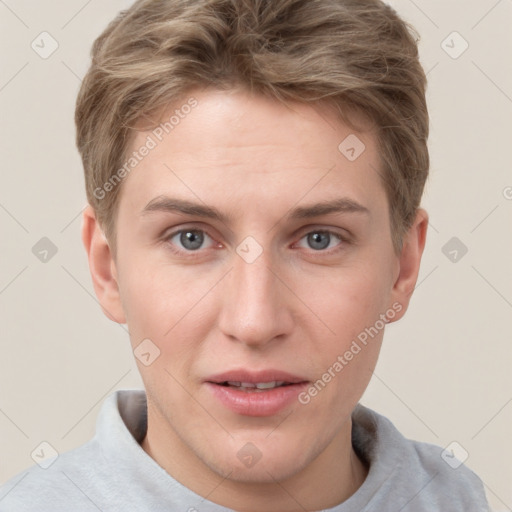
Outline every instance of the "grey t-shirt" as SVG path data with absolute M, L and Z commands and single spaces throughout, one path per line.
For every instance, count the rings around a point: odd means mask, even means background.
M 0 488 L 0 512 L 105 512 L 110 511 L 227 512 L 225 508 L 203 498 L 179 483 L 145 453 L 139 444 L 144 437 L 146 429 L 146 397 L 143 390 L 117 391 L 107 398 L 99 415 L 95 437 L 81 447 L 60 455 L 46 469 L 36 466 L 15 477 Z M 482 483 L 474 473 L 463 465 L 454 469 L 441 458 L 442 448 L 429 444 L 405 439 L 388 419 L 358 403 L 353 413 L 352 441 L 354 448 L 369 464 L 369 472 L 363 484 L 349 499 L 325 512 L 489 512 Z

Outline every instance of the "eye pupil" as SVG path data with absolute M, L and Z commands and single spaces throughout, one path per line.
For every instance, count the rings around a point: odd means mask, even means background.
M 180 242 L 183 246 L 185 248 L 189 250 L 196 250 L 200 248 L 203 244 L 204 240 L 204 234 L 199 231 L 183 231 L 180 236 Z
M 330 242 L 330 234 L 321 232 L 309 233 L 307 240 L 310 247 L 315 250 L 320 250 L 324 249 L 329 246 Z

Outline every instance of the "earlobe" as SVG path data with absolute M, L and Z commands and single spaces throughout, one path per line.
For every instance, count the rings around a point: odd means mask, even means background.
M 404 315 L 408 307 L 410 299 L 415 288 L 418 276 L 422 256 L 426 240 L 426 234 L 428 226 L 428 215 L 425 210 L 419 209 L 416 215 L 415 221 L 404 237 L 403 244 L 399 259 L 399 270 L 398 275 L 394 283 L 392 293 L 392 304 L 398 303 L 402 306 L 400 312 L 392 321 L 396 321 Z
M 89 267 L 96 295 L 104 313 L 108 318 L 117 323 L 126 323 L 125 317 L 121 302 L 116 272 L 116 266 L 107 240 L 96 218 L 94 211 L 91 206 L 87 206 L 83 213 L 82 222 L 82 241 L 88 255 Z

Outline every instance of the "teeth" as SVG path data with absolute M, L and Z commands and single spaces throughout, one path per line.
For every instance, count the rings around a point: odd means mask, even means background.
M 282 385 L 283 383 L 284 385 L 284 381 L 271 381 L 273 382 L 261 383 L 257 383 L 256 386 L 259 389 L 271 389 Z
M 276 381 L 257 383 L 253 383 L 233 381 L 228 381 L 227 384 L 234 387 L 239 387 L 243 389 L 256 389 L 260 390 L 271 389 L 281 386 L 286 382 L 284 381 Z

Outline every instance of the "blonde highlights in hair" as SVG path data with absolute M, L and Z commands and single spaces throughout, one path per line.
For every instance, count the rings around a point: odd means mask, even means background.
M 429 123 L 425 97 L 426 78 L 418 57 L 417 36 L 412 28 L 401 19 L 391 7 L 377 0 L 140 0 L 113 20 L 95 42 L 92 49 L 92 63 L 82 83 L 76 106 L 77 145 L 83 161 L 88 199 L 109 240 L 115 240 L 115 219 L 122 183 L 98 197 L 98 190 L 120 174 L 135 127 L 140 120 L 167 106 L 186 102 L 188 92 L 196 88 L 232 89 L 238 87 L 282 101 L 330 104 L 347 123 L 345 112 L 360 112 L 371 120 L 376 129 L 382 166 L 379 170 L 388 198 L 394 247 L 399 251 L 403 236 L 414 220 L 428 175 L 429 157 L 427 146 Z

